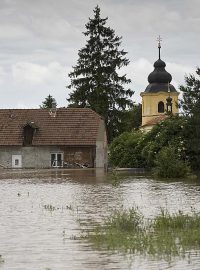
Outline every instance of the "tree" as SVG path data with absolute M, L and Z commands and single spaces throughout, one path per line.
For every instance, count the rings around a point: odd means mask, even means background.
M 196 108 L 199 108 L 200 100 L 200 80 L 195 77 L 194 75 L 190 74 L 189 76 L 185 76 L 185 80 L 186 86 L 180 86 L 180 90 L 182 91 L 183 95 L 181 102 L 180 100 L 180 105 L 185 113 L 186 115 L 190 115 L 190 116 L 194 113 L 196 113 Z M 196 73 L 199 77 L 200 75 L 200 68 L 197 68 Z
M 162 149 L 164 147 L 170 146 L 175 148 L 177 153 L 178 153 L 180 159 L 184 161 L 187 159 L 186 150 L 186 141 L 184 136 L 185 128 L 187 124 L 187 120 L 185 117 L 179 116 L 174 116 L 172 115 L 159 123 L 152 128 L 149 132 L 145 134 L 144 138 L 141 142 L 140 147 L 142 156 L 146 159 L 146 163 L 148 167 L 154 167 L 155 165 L 155 161 L 158 154 Z
M 40 108 L 44 109 L 48 108 L 52 108 L 53 106 L 57 106 L 57 104 L 54 98 L 49 94 L 42 103 L 42 105 L 40 105 Z
M 137 167 L 137 168 L 141 167 L 145 167 L 146 163 L 145 162 L 145 158 L 142 157 L 140 149 L 138 146 L 143 139 L 144 135 L 140 130 L 135 131 L 122 133 L 122 134 L 114 139 L 110 146 L 109 151 L 110 149 L 109 159 L 110 163 L 114 166 L 128 168 L 133 167 Z
M 187 164 L 187 163 L 180 159 L 175 147 L 169 146 L 168 146 L 161 149 L 156 158 L 155 163 L 156 165 L 154 169 L 154 174 L 159 177 L 164 178 L 179 178 L 187 176 L 190 170 Z
M 180 86 L 180 89 L 183 93 L 183 97 L 180 103 L 182 108 L 188 119 L 188 123 L 185 129 L 185 138 L 187 142 L 187 153 L 191 166 L 194 170 L 200 170 L 200 80 L 196 77 L 195 76 L 190 74 L 190 75 L 185 77 L 186 86 Z M 196 71 L 196 75 L 200 76 L 200 70 L 199 67 Z
M 132 106 L 134 107 L 129 110 L 127 110 L 122 113 L 121 122 L 119 125 L 119 132 L 120 134 L 127 131 L 131 131 L 134 129 L 139 129 L 142 123 L 142 105 L 140 104 L 135 104 Z
M 79 58 L 76 66 L 73 67 L 73 71 L 68 75 L 71 79 L 71 84 L 67 87 L 72 90 L 67 101 L 78 107 L 89 107 L 104 117 L 107 128 L 109 141 L 111 141 L 115 136 L 119 134 L 119 125 L 124 111 L 134 105 L 130 99 L 134 92 L 129 89 L 125 89 L 124 85 L 130 84 L 131 80 L 126 78 L 126 74 L 120 75 L 117 73 L 121 68 L 129 64 L 129 60 L 125 57 L 127 52 L 119 49 L 122 37 L 115 35 L 115 31 L 109 27 L 105 26 L 108 18 L 100 18 L 100 9 L 97 5 L 94 10 L 94 18 L 89 18 L 89 22 L 85 26 L 87 30 L 83 33 L 87 38 L 86 44 L 78 53 Z
M 111 165 L 122 167 L 155 167 L 157 158 L 161 150 L 166 147 L 172 147 L 175 149 L 178 159 L 182 160 L 183 162 L 187 161 L 186 151 L 186 144 L 184 136 L 185 127 L 187 124 L 187 119 L 184 117 L 174 116 L 170 116 L 152 128 L 152 130 L 147 133 L 143 133 L 139 130 L 135 130 L 130 132 L 124 132 L 118 137 L 114 139 L 109 148 L 110 152 L 110 159 Z

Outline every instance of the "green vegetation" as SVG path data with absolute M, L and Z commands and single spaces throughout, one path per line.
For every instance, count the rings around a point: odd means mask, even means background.
M 54 105 L 56 108 L 57 104 L 54 98 L 49 94 L 42 103 L 42 106 L 41 104 L 40 108 L 45 109 L 49 109 L 53 108 Z
M 50 211 L 51 212 L 57 210 L 61 210 L 59 209 L 63 210 L 65 209 L 69 210 L 73 210 L 72 205 L 67 205 L 64 207 L 65 206 L 60 207 L 58 206 L 54 206 L 50 204 L 47 204 L 43 205 L 44 209 Z
M 131 167 L 142 167 L 145 165 L 145 161 L 141 154 L 141 151 L 140 144 L 143 138 L 143 136 L 142 132 L 138 130 L 138 131 L 129 132 L 125 132 L 118 137 L 114 139 L 111 145 L 110 146 L 110 152 L 109 159 L 112 165 L 119 167 L 126 167 L 124 168 Z
M 161 150 L 158 154 L 155 161 L 156 167 L 155 165 L 154 172 L 155 176 L 163 178 L 178 178 L 185 177 L 189 172 L 189 168 L 185 162 L 179 158 L 175 148 L 175 147 L 170 146 L 172 147 L 166 147 L 162 149 Z
M 104 117 L 107 128 L 109 141 L 113 141 L 111 140 L 120 133 L 121 125 L 125 110 L 129 110 L 133 105 L 133 101 L 130 99 L 134 93 L 131 89 L 127 89 L 123 86 L 127 85 L 132 81 L 126 77 L 126 74 L 118 74 L 120 69 L 128 65 L 129 61 L 126 57 L 127 52 L 121 49 L 120 48 L 122 37 L 117 36 L 114 30 L 106 25 L 108 18 L 101 18 L 100 9 L 97 5 L 94 10 L 94 18 L 89 18 L 89 22 L 85 25 L 86 30 L 83 34 L 87 37 L 86 45 L 78 51 L 78 55 L 79 57 L 77 63 L 73 68 L 73 72 L 68 73 L 72 83 L 67 87 L 73 91 L 69 95 L 69 103 L 74 107 L 89 107 Z
M 110 162 L 113 166 L 122 167 L 135 167 L 139 168 L 144 167 L 149 168 L 149 167 L 153 168 L 156 175 L 160 177 L 185 177 L 189 171 L 187 164 L 186 147 L 186 142 L 184 136 L 184 132 L 187 122 L 184 117 L 172 116 L 156 125 L 149 133 L 142 133 L 141 131 L 137 130 L 130 132 L 126 132 L 114 139 L 110 146 L 110 154 L 109 156 Z
M 5 261 L 2 255 L 0 253 L 0 264 L 5 262 Z
M 137 209 L 133 208 L 128 210 L 122 209 L 115 211 L 109 218 L 105 219 L 103 225 L 98 225 L 94 231 L 89 233 L 86 237 L 88 239 L 98 248 L 116 250 L 134 254 L 151 255 L 168 260 L 170 260 L 175 256 L 184 256 L 191 250 L 200 251 L 200 233 L 199 229 L 200 223 L 200 215 L 193 211 L 191 215 L 182 213 L 181 211 L 175 214 L 170 214 L 162 209 L 160 214 L 152 220 L 145 220 L 143 216 L 139 213 Z
M 180 89 L 183 93 L 183 97 L 180 104 L 182 108 L 183 109 L 188 122 L 185 131 L 185 137 L 187 145 L 186 151 L 188 158 L 188 159 L 193 170 L 197 170 L 200 171 L 200 109 L 199 111 L 200 105 L 200 80 L 194 75 L 189 74 L 191 75 L 185 77 L 185 80 L 186 86 L 181 86 Z M 200 74 L 200 70 L 199 67 L 196 71 L 196 74 L 199 78 Z
M 145 158 L 147 167 L 155 167 L 155 162 L 159 152 L 164 148 L 162 147 L 173 147 L 181 160 L 185 160 L 186 158 L 185 150 L 186 148 L 186 143 L 184 137 L 184 131 L 187 124 L 187 120 L 183 117 L 177 116 L 171 116 L 166 119 L 160 122 L 160 123 L 153 127 L 151 131 L 145 134 L 142 142 L 140 148 L 141 146 L 142 156 Z
M 135 129 L 139 129 L 142 123 L 142 106 L 139 102 L 139 104 L 135 104 L 132 106 L 134 107 L 129 110 L 124 110 L 121 114 L 121 119 L 120 123 L 118 123 L 119 134 L 123 134 L 122 133 L 127 131 L 129 132 Z

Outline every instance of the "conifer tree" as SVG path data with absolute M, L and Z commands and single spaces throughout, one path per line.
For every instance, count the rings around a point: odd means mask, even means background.
M 42 105 L 40 105 L 40 108 L 46 109 L 47 108 L 52 108 L 54 104 L 55 107 L 57 104 L 54 98 L 49 94 L 42 103 Z
M 129 60 L 125 57 L 127 53 L 119 48 L 121 44 L 122 37 L 115 35 L 115 31 L 106 25 L 107 19 L 109 18 L 100 18 L 100 9 L 97 5 L 94 10 L 94 18 L 89 18 L 89 22 L 85 25 L 86 29 L 84 33 L 87 39 L 85 47 L 81 48 L 78 53 L 79 57 L 76 66 L 73 67 L 73 71 L 68 75 L 71 79 L 71 84 L 67 87 L 72 90 L 68 100 L 71 106 L 84 107 L 89 107 L 104 117 L 107 127 L 109 141 L 119 133 L 118 127 L 121 121 L 121 116 L 124 110 L 130 108 L 133 104 L 131 97 L 134 93 L 132 90 L 123 88 L 132 81 L 126 78 L 126 74 L 120 75 L 118 73 L 121 68 L 129 64 Z

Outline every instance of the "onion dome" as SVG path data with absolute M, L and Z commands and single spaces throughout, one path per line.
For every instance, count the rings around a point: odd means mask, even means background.
M 151 83 L 170 83 L 172 79 L 172 78 L 171 74 L 166 71 L 165 68 L 166 65 L 165 62 L 160 59 L 158 59 L 154 64 L 154 71 L 149 74 L 148 78 L 148 82 Z
M 159 49 L 159 58 L 154 64 L 154 71 L 149 74 L 148 79 L 149 85 L 146 87 L 145 92 L 149 92 L 154 93 L 162 91 L 163 92 L 168 92 L 169 89 L 170 91 L 171 92 L 177 92 L 174 86 L 169 83 L 172 81 L 172 77 L 170 73 L 168 73 L 165 69 L 166 65 L 165 62 L 160 59 L 160 48 L 161 50 L 160 39 L 159 41 L 158 47 Z

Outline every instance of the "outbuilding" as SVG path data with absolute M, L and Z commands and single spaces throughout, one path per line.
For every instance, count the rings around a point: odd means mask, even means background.
M 89 108 L 58 108 L 53 110 L 43 109 L 0 109 L 0 166 L 8 168 L 39 168 L 62 167 L 85 166 L 95 168 L 105 168 L 107 165 L 107 141 L 105 123 L 101 116 Z

